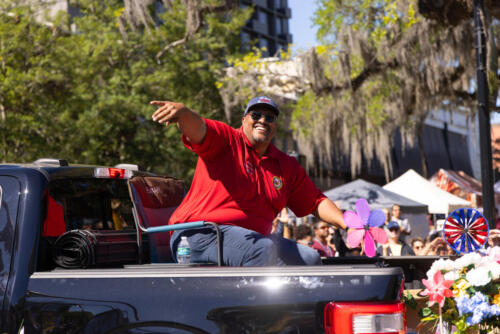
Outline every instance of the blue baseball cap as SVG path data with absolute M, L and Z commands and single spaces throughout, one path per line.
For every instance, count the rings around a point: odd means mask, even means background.
M 270 98 L 266 96 L 259 96 L 251 99 L 248 104 L 244 113 L 244 116 L 251 110 L 255 107 L 259 105 L 264 105 L 268 107 L 274 111 L 276 115 L 279 115 L 279 109 L 277 104 Z
M 400 227 L 398 223 L 399 222 L 394 221 L 390 221 L 387 226 L 387 229 L 395 228 L 400 229 Z

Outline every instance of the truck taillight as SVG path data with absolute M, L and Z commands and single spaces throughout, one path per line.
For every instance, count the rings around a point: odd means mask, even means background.
M 110 178 L 123 179 L 127 179 L 132 177 L 133 173 L 131 170 L 118 168 L 95 168 L 94 171 L 94 176 L 100 178 Z
M 367 302 L 362 303 L 350 302 L 332 302 L 327 304 L 324 311 L 325 325 L 325 332 L 328 334 L 368 334 L 372 333 L 383 334 L 401 334 L 406 333 L 406 326 L 405 307 L 403 302 L 391 303 Z

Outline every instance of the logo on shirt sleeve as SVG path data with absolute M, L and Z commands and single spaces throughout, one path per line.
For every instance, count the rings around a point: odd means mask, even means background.
M 276 190 L 280 190 L 282 188 L 283 184 L 283 182 L 281 178 L 277 176 L 274 176 L 273 179 L 273 186 L 274 186 Z

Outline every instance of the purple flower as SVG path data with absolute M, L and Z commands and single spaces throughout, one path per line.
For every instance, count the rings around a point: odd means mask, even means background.
M 368 257 L 372 257 L 376 254 L 375 241 L 383 244 L 387 243 L 387 236 L 384 230 L 378 226 L 384 225 L 385 215 L 382 210 L 375 210 L 371 211 L 368 202 L 364 199 L 358 199 L 355 205 L 356 207 L 356 213 L 350 211 L 346 211 L 343 216 L 345 222 L 349 229 L 347 240 L 348 247 L 355 248 L 364 240 L 364 251 Z

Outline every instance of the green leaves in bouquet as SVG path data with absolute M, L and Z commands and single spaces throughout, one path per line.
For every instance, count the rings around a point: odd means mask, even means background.
M 416 310 L 417 306 L 417 301 L 416 303 L 415 299 L 411 293 L 407 291 L 405 295 L 403 295 L 402 300 L 405 304 L 406 306 L 410 307 L 415 310 Z
M 422 322 L 432 321 L 438 319 L 438 315 L 436 315 L 432 309 L 433 308 L 427 307 L 423 307 L 425 308 L 420 309 L 419 314 L 420 317 Z

